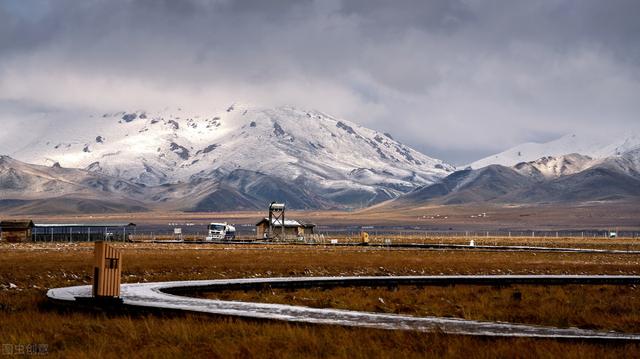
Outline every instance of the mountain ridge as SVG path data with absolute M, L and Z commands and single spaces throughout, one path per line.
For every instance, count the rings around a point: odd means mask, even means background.
M 135 187 L 141 196 L 135 198 L 150 207 L 164 206 L 178 210 L 205 210 L 256 209 L 273 200 L 287 201 L 296 209 L 339 209 L 358 208 L 394 198 L 422 185 L 434 183 L 454 171 L 454 166 L 427 156 L 395 140 L 389 135 L 314 111 L 306 111 L 291 107 L 259 108 L 242 105 L 233 105 L 220 112 L 205 115 L 179 110 L 120 112 L 88 117 L 84 126 L 75 127 L 61 122 L 55 131 L 49 131 L 11 154 L 23 165 L 15 165 L 27 174 L 35 172 L 36 167 L 25 166 L 28 162 L 41 166 L 39 180 L 61 168 L 73 168 L 80 172 L 65 172 L 71 176 L 84 176 L 109 183 L 118 179 Z M 64 186 L 65 179 L 57 176 L 51 184 L 59 188 L 50 188 L 51 194 L 66 195 L 75 191 L 71 185 Z M 5 168 L 6 184 L 13 171 Z M 33 199 L 16 193 L 13 199 Z M 103 192 L 92 192 L 90 196 L 97 197 Z
M 511 167 L 494 164 L 477 169 L 468 168 L 451 174 L 438 183 L 424 186 L 388 202 L 392 206 L 416 206 L 428 204 L 450 205 L 480 203 L 512 204 L 575 203 L 602 201 L 619 201 L 640 200 L 640 149 L 635 149 L 620 155 L 594 161 L 591 157 L 574 154 L 556 157 L 545 157 L 536 161 L 522 162 Z

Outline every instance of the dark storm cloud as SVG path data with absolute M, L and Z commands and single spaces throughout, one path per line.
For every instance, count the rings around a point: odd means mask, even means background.
M 638 127 L 640 46 L 640 1 L 474 1 L 470 0 L 398 1 L 368 0 L 267 1 L 143 0 L 138 1 L 0 0 L 0 101 L 66 108 L 112 109 L 187 106 L 207 109 L 240 100 L 267 106 L 289 104 L 316 108 L 393 134 L 416 147 L 460 163 L 523 141 L 547 139 L 580 129 L 611 133 Z

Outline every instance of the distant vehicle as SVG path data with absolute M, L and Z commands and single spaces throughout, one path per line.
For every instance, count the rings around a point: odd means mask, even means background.
M 205 241 L 224 240 L 234 240 L 236 237 L 236 231 L 235 227 L 226 223 L 212 223 L 208 225 L 208 234 Z
M 609 238 L 617 238 L 617 232 L 610 232 L 609 234 Z

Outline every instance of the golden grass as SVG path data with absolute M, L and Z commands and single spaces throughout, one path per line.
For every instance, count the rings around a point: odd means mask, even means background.
M 629 250 L 640 251 L 640 238 L 621 238 L 585 237 L 561 237 L 549 236 L 545 237 L 515 236 L 487 236 L 480 233 L 471 233 L 467 236 L 441 234 L 437 235 L 430 233 L 380 234 L 373 232 L 368 232 L 370 236 L 370 244 L 385 244 L 388 239 L 393 244 L 442 244 L 469 245 L 472 239 L 476 246 L 531 246 L 561 248 L 584 248 L 614 250 Z M 336 238 L 342 243 L 360 243 L 359 233 L 339 234 L 328 236 L 325 242 L 329 244 L 329 238 Z
M 640 251 L 640 238 L 623 237 L 613 238 L 604 238 L 600 236 L 593 237 L 588 235 L 584 237 L 579 236 L 569 237 L 564 236 L 556 237 L 552 233 L 545 237 L 538 235 L 534 237 L 527 235 L 495 235 L 487 236 L 480 232 L 469 232 L 469 235 L 461 235 L 457 233 L 443 233 L 439 234 L 426 232 L 410 232 L 387 234 L 370 230 L 368 232 L 370 236 L 369 243 L 373 245 L 382 245 L 387 243 L 398 244 L 443 244 L 468 245 L 472 239 L 476 246 L 526 246 L 599 249 L 612 250 L 625 250 Z M 185 242 L 204 241 L 206 234 L 202 233 L 190 234 L 185 234 L 180 237 L 172 234 L 150 233 L 138 233 L 129 237 L 132 242 L 173 241 L 182 238 Z M 360 233 L 353 233 L 331 233 L 314 236 L 316 243 L 329 245 L 331 239 L 337 239 L 340 243 L 361 244 Z M 239 234 L 235 240 L 255 242 L 255 235 Z
M 549 286 L 532 285 L 493 286 L 457 285 L 444 287 L 438 286 L 400 286 L 391 288 L 381 287 L 370 287 L 306 288 L 291 290 L 272 288 L 261 290 L 232 291 L 228 290 L 218 292 L 198 293 L 199 297 L 217 299 L 300 305 L 319 308 L 331 308 L 423 316 L 455 317 L 474 320 L 495 321 L 541 325 L 632 332 L 640 330 L 640 288 L 632 286 L 586 285 Z
M 637 344 L 572 342 L 548 340 L 481 338 L 407 332 L 322 326 L 310 326 L 271 322 L 254 322 L 235 319 L 202 317 L 189 315 L 177 317 L 137 316 L 108 317 L 100 314 L 80 313 L 60 313 L 44 311 L 38 314 L 26 313 L 11 318 L 8 329 L 1 329 L 3 340 L 12 343 L 48 343 L 48 350 L 52 357 L 73 358 L 201 357 L 206 358 L 304 358 L 308 357 L 329 358 L 422 358 L 427 357 L 450 358 L 533 357 L 603 358 L 608 357 L 622 357 L 632 355 L 640 349 Z
M 274 322 L 258 322 L 202 316 L 105 315 L 98 313 L 60 311 L 50 306 L 44 296 L 47 288 L 91 283 L 91 245 L 13 245 L 0 244 L 0 344 L 48 343 L 51 357 L 290 357 L 347 357 L 351 358 L 378 357 L 521 357 L 528 356 L 590 358 L 629 356 L 640 351 L 637 344 L 572 342 L 547 340 L 480 338 L 322 326 L 311 326 Z M 125 282 L 272 276 L 459 274 L 546 273 L 636 274 L 640 272 L 639 256 L 622 255 L 537 253 L 508 253 L 396 250 L 361 248 L 317 248 L 282 246 L 167 245 L 127 244 L 121 246 L 124 250 L 124 265 L 123 278 Z M 627 299 L 616 301 L 625 306 Z M 18 287 L 10 290 L 9 283 Z

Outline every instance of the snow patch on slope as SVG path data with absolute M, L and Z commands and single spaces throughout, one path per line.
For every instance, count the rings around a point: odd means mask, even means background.
M 578 173 L 600 162 L 600 160 L 595 160 L 590 157 L 577 154 L 571 154 L 557 157 L 547 156 L 534 161 L 517 163 L 513 168 L 519 173 L 526 176 L 550 179 L 573 174 Z

